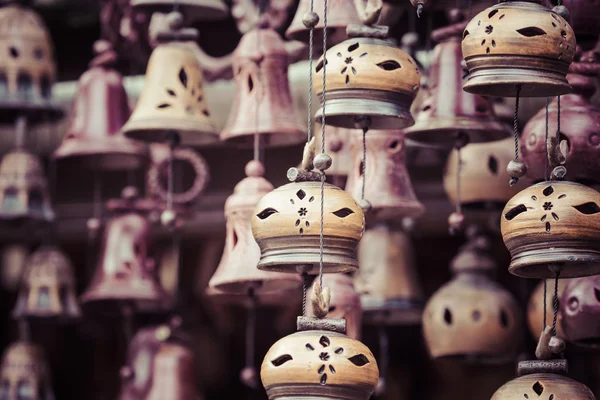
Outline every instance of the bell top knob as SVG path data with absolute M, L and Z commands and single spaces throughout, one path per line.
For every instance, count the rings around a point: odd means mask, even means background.
M 246 166 L 245 167 L 245 172 L 246 176 L 251 177 L 260 177 L 264 176 L 265 169 L 263 164 L 259 161 L 257 160 L 253 160 L 249 162 L 248 162 Z
M 463 11 L 457 8 L 453 8 L 448 11 L 448 17 L 451 23 L 457 23 L 463 21 L 465 17 Z
M 118 59 L 118 54 L 113 48 L 112 44 L 106 40 L 97 40 L 93 46 L 93 51 L 95 56 L 92 60 L 89 65 L 91 67 L 110 67 L 115 65 Z
M 139 191 L 136 187 L 132 186 L 126 186 L 122 191 L 121 196 L 124 200 L 133 201 L 139 198 Z

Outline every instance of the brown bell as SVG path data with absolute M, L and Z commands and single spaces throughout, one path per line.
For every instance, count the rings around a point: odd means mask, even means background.
M 540 336 L 545 327 L 544 324 L 544 283 L 542 280 L 535 288 L 530 296 L 527 308 L 527 317 L 529 330 L 531 335 L 537 343 L 539 340 Z M 547 279 L 546 307 L 546 325 L 551 326 L 553 319 L 553 303 L 554 283 L 554 279 Z M 561 325 L 562 315 L 560 309 L 557 318 L 557 337 L 565 338 Z M 564 290 L 565 284 L 571 280 L 567 279 L 559 279 L 558 284 L 558 298 L 560 299 Z
M 371 325 L 410 325 L 420 323 L 424 305 L 424 295 L 416 271 L 415 257 L 410 237 L 400 230 L 395 230 L 384 224 L 380 224 L 366 230 L 358 249 L 358 255 L 360 268 L 354 277 L 355 286 L 361 297 L 364 322 Z
M 536 1 L 505 1 L 486 9 L 474 17 L 469 23 L 463 33 L 462 52 L 469 72 L 468 79 L 464 86 L 464 91 L 487 96 L 516 97 L 518 87 L 520 97 L 541 97 L 554 96 L 568 93 L 572 90 L 566 79 L 567 70 L 573 59 L 576 45 L 575 36 L 571 27 L 566 20 L 555 12 L 541 5 Z
M 168 12 L 172 10 L 177 6 L 185 17 L 188 22 L 223 19 L 229 15 L 229 8 L 226 3 L 221 0 L 131 0 L 131 6 L 137 9 L 148 10 L 154 12 Z
M 0 398 L 10 400 L 19 400 L 23 399 L 34 400 L 53 400 L 54 398 L 52 391 L 49 369 L 44 352 L 42 348 L 32 343 L 21 341 L 12 344 L 6 349 L 3 355 L 0 370 L 0 380 L 2 384 L 0 388 Z
M 224 292 L 234 294 L 247 294 L 251 291 L 255 294 L 259 294 L 286 291 L 299 287 L 302 283 L 299 275 L 268 271 L 264 271 L 257 268 L 260 258 L 260 249 L 252 234 L 251 223 L 254 209 L 261 198 L 273 190 L 273 185 L 264 178 L 264 165 L 255 159 L 246 165 L 246 178 L 237 184 L 232 195 L 228 197 L 225 203 L 226 233 L 225 249 L 219 265 L 209 282 L 209 287 Z
M 14 122 L 17 116 L 26 116 L 30 123 L 43 122 L 59 119 L 64 114 L 58 107 L 51 102 L 51 96 L 52 86 L 56 78 L 56 66 L 54 60 L 54 51 L 50 35 L 43 21 L 34 11 L 16 4 L 10 4 L 0 8 L 0 53 L 4 55 L 0 59 L 0 122 L 5 123 Z
M 600 26 L 596 17 L 600 14 L 600 3 L 595 1 L 577 0 L 562 0 L 559 2 L 556 0 L 546 0 L 545 2 L 547 7 L 551 8 L 559 4 L 566 7 L 568 9 L 569 17 L 569 22 L 579 42 L 593 41 L 595 42 L 600 34 Z
M 583 346 L 588 346 L 597 348 L 600 344 L 600 325 L 598 316 L 600 315 L 600 276 L 590 276 L 590 277 L 571 279 L 566 283 L 562 294 L 560 298 L 560 311 L 562 318 L 561 324 L 565 339 L 575 344 Z
M 407 137 L 417 142 L 449 148 L 454 145 L 459 134 L 467 134 L 470 143 L 487 142 L 505 138 L 511 134 L 511 129 L 496 118 L 491 100 L 487 98 L 465 92 L 462 88 L 465 74 L 462 66 L 461 35 L 466 23 L 457 21 L 463 18 L 461 14 L 455 13 L 454 24 L 437 29 L 432 34 L 432 39 L 438 42 L 433 52 L 433 57 L 429 72 L 427 96 L 424 100 L 416 117 L 415 125 L 406 129 Z
M 15 149 L 5 155 L 0 164 L 0 219 L 9 220 L 27 220 L 43 222 L 49 222 L 54 220 L 54 213 L 48 190 L 48 184 L 40 161 L 37 156 L 23 149 Z
M 588 276 L 600 273 L 600 207 L 600 192 L 580 184 L 564 181 L 549 181 L 536 184 L 520 192 L 508 201 L 502 213 L 501 222 L 501 229 L 504 242 L 512 257 L 508 272 L 521 277 L 536 278 L 554 278 L 559 271 L 561 278 Z
M 350 170 L 346 189 L 358 202 L 362 197 L 363 179 L 366 178 L 364 192 L 364 198 L 371 204 L 370 215 L 376 220 L 387 220 L 399 217 L 418 217 L 424 213 L 424 206 L 417 200 L 405 163 L 405 135 L 403 131 L 370 131 L 365 135 L 366 151 L 366 176 L 363 177 L 363 138 L 362 131 L 355 130 L 350 134 L 350 148 L 352 159 L 352 166 Z
M 239 146 L 252 147 L 254 143 L 254 135 L 259 135 L 262 146 L 285 146 L 302 142 L 306 137 L 304 130 L 296 117 L 288 82 L 288 55 L 283 41 L 277 32 L 269 28 L 256 28 L 244 34 L 233 54 L 233 67 L 236 86 L 236 92 L 227 123 L 221 135 L 221 140 Z
M 18 298 L 13 313 L 13 317 L 18 319 L 26 317 L 56 317 L 64 319 L 79 318 L 80 312 L 76 295 L 76 283 L 72 264 L 65 254 L 55 247 L 49 247 L 38 248 L 27 260 L 27 264 Z
M 200 398 L 196 393 L 194 371 L 194 359 L 192 351 L 186 347 L 173 343 L 163 343 L 153 359 L 152 380 L 152 385 L 146 400 L 199 400 Z
M 329 305 L 329 311 L 325 317 L 331 319 L 346 319 L 346 333 L 351 339 L 360 340 L 362 315 L 361 299 L 354 286 L 351 276 L 344 274 L 325 274 L 323 277 L 322 286 L 330 289 L 331 293 L 331 297 Z M 306 312 L 308 317 L 315 317 L 312 307 L 307 307 Z M 307 293 L 307 298 L 311 299 L 313 295 L 313 289 L 311 286 Z

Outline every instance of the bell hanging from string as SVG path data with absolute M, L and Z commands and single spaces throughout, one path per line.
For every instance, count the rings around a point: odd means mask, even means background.
M 28 318 L 57 318 L 61 320 L 75 319 L 81 317 L 76 295 L 76 282 L 73 267 L 70 261 L 60 249 L 48 246 L 38 249 L 28 258 L 26 270 L 24 274 L 16 304 L 13 310 L 13 317 L 17 319 Z
M 5 399 L 16 400 L 25 398 L 35 400 L 54 400 L 54 395 L 52 391 L 51 376 L 46 357 L 42 348 L 32 343 L 23 341 L 19 341 L 10 345 L 4 352 L 0 369 L 0 379 L 2 383 L 0 390 L 0 395 Z
M 153 12 L 168 12 L 174 10 L 180 11 L 188 23 L 200 21 L 215 20 L 219 20 L 227 18 L 229 14 L 229 6 L 222 0 L 131 0 L 131 5 L 134 9 L 139 10 Z
M 451 9 L 448 13 L 452 24 L 433 30 L 432 39 L 438 43 L 433 51 L 433 57 L 428 76 L 428 89 L 426 97 L 421 105 L 414 125 L 406 129 L 407 137 L 417 142 L 435 146 L 449 148 L 454 146 L 458 140 L 464 140 L 459 135 L 467 135 L 470 143 L 486 142 L 506 138 L 512 133 L 509 127 L 496 118 L 491 100 L 484 97 L 464 92 L 462 88 L 465 74 L 462 66 L 461 35 L 466 25 L 463 13 L 457 9 Z
M 363 136 L 361 131 L 357 130 L 352 132 L 349 139 L 352 162 L 346 189 L 357 201 L 361 201 L 364 179 L 364 199 L 369 202 L 370 206 L 367 216 L 379 221 L 383 221 L 401 217 L 419 217 L 425 210 L 415 195 L 405 162 L 405 135 L 403 131 L 388 131 L 374 130 L 365 135 L 366 155 L 363 155 Z M 366 168 L 364 177 L 363 172 L 364 163 L 363 156 L 366 157 Z
M 425 300 L 417 274 L 415 257 L 412 243 L 409 236 L 401 230 L 394 229 L 386 224 L 379 224 L 366 230 L 359 246 L 358 253 L 360 268 L 354 276 L 355 286 L 360 295 L 363 311 L 363 319 L 366 324 L 371 325 L 398 326 L 420 324 Z
M 600 314 L 600 281 L 598 276 L 593 276 L 566 280 L 560 299 L 560 314 L 562 319 L 558 322 L 561 326 L 564 337 L 567 341 L 579 346 L 596 348 L 600 347 L 600 325 L 597 318 Z
M 244 147 L 252 147 L 254 143 L 254 136 L 258 134 L 261 147 L 287 146 L 300 143 L 306 138 L 306 134 L 298 120 L 293 105 L 288 80 L 288 54 L 283 41 L 277 32 L 264 24 L 244 34 L 233 54 L 233 66 L 236 91 L 228 121 L 221 135 L 221 140 L 233 145 Z
M 540 336 L 546 325 L 552 324 L 553 318 L 553 303 L 554 279 L 545 280 L 547 285 L 546 302 L 546 324 L 544 324 L 544 282 L 543 280 L 535 287 L 530 296 L 527 308 L 527 320 L 530 333 L 534 340 L 539 341 Z M 560 309 L 557 315 L 557 336 L 561 338 L 566 338 L 561 325 L 562 316 Z M 570 281 L 569 279 L 558 279 L 558 296 L 560 302 L 566 283 Z
M 70 127 L 60 147 L 54 152 L 53 157 L 61 161 L 72 161 L 71 166 L 88 168 L 101 171 L 114 170 L 133 170 L 143 167 L 147 161 L 148 151 L 145 145 L 124 137 L 120 132 L 122 127 L 130 116 L 130 111 L 127 94 L 123 85 L 122 76 L 115 68 L 118 57 L 111 44 L 106 41 L 99 40 L 93 45 L 96 56 L 90 63 L 89 69 L 82 75 L 78 83 L 78 87 L 73 106 L 73 115 Z
M 169 14 L 169 29 L 159 32 L 157 38 L 160 43 L 154 50 L 149 60 L 145 78 L 145 84 L 134 111 L 123 128 L 124 133 L 128 138 L 151 142 L 175 142 L 179 139 L 181 145 L 194 146 L 208 145 L 218 141 L 218 133 L 211 120 L 203 88 L 203 77 L 194 46 L 198 33 L 195 28 L 182 28 L 182 13 L 174 12 Z

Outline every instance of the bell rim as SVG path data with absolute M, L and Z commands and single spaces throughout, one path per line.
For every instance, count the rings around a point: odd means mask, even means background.
M 519 252 L 515 251 L 509 266 L 509 272 L 513 275 L 523 278 L 552 279 L 556 277 L 556 273 L 551 271 L 548 267 L 549 264 L 566 264 L 560 273 L 560 278 L 573 278 L 590 276 L 600 274 L 600 250 L 588 249 L 575 249 L 567 247 L 556 247 L 546 246 L 542 248 Z
M 450 148 L 455 146 L 455 139 L 452 133 L 461 132 L 466 132 L 469 136 L 469 143 L 484 143 L 497 141 L 505 139 L 512 134 L 510 128 L 505 124 L 492 118 L 487 118 L 483 119 L 464 117 L 452 118 L 434 117 L 429 120 L 421 119 L 417 117 L 415 124 L 405 130 L 406 136 L 415 142 L 440 148 Z M 474 129 L 475 124 L 479 127 Z
M 122 133 L 125 137 L 143 142 L 152 143 L 167 143 L 170 139 L 170 132 L 175 131 L 179 134 L 181 145 L 193 147 L 200 147 L 214 145 L 219 143 L 219 134 L 211 123 L 205 122 L 190 123 L 176 118 L 144 118 L 144 121 L 128 121 L 122 129 Z M 163 126 L 167 120 L 170 128 L 166 130 Z
M 257 133 L 261 143 L 261 147 L 272 148 L 292 146 L 302 143 L 306 141 L 306 132 L 299 128 L 292 128 L 258 132 L 253 132 L 251 131 L 235 133 L 226 129 L 222 131 L 219 137 L 221 142 L 235 147 L 244 149 L 253 148 L 254 144 L 254 137 Z M 274 138 L 278 139 L 282 138 L 284 140 L 271 140 Z
M 218 20 L 227 18 L 229 14 L 229 8 L 224 2 L 217 0 L 204 0 L 200 3 L 193 0 L 181 0 L 177 2 L 180 8 L 185 9 L 181 12 L 185 17 L 189 16 L 191 21 L 201 21 Z M 147 9 L 153 11 L 158 11 L 169 12 L 173 10 L 174 1 L 169 4 L 162 0 L 160 6 L 156 0 L 133 0 L 130 5 L 136 9 Z
M 127 140 L 92 141 L 93 140 L 72 139 L 63 142 L 60 147 L 56 149 L 51 157 L 58 162 L 79 162 L 87 168 L 94 170 L 135 170 L 144 167 L 149 161 L 149 154 L 143 145 L 132 143 Z

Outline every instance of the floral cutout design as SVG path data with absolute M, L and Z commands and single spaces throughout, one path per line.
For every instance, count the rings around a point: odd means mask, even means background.
M 205 104 L 201 85 L 201 81 L 197 82 L 193 82 L 193 79 L 190 79 L 188 72 L 186 72 L 185 67 L 181 67 L 178 74 L 177 79 L 179 88 L 167 87 L 165 90 L 169 100 L 162 102 L 155 107 L 160 110 L 182 107 L 187 115 L 197 115 L 202 114 L 206 117 L 211 116 Z
M 310 228 L 310 222 L 304 218 L 307 217 L 308 211 L 306 207 L 299 207 L 298 211 L 299 218 L 295 221 L 295 226 L 299 228 L 299 234 L 303 235 L 306 229 Z M 299 202 L 303 202 L 306 197 L 306 192 L 301 189 L 296 192 L 296 196 L 299 200 Z M 308 200 L 309 203 L 313 202 L 316 199 L 312 195 Z M 290 198 L 290 204 L 295 205 L 296 203 L 294 198 Z
M 558 222 L 560 218 L 558 214 L 552 210 L 556 202 L 561 201 L 567 197 L 565 193 L 557 194 L 552 186 L 547 186 L 542 192 L 545 198 L 541 202 L 540 208 L 544 212 L 540 219 L 540 222 L 544 223 L 546 232 L 551 233 L 551 219 Z M 513 208 L 504 215 L 507 220 L 511 220 L 521 213 L 535 209 L 535 207 L 527 207 L 522 204 Z M 538 202 L 539 200 L 535 194 L 531 196 L 532 201 Z
M 545 390 L 543 385 L 538 381 L 537 381 L 532 385 L 532 389 L 537 396 L 535 397 L 528 395 L 530 394 L 524 393 L 523 397 L 526 399 L 534 399 L 540 397 L 541 397 Z M 559 400 L 557 399 L 556 399 L 554 394 L 550 394 L 548 398 L 548 400 Z

